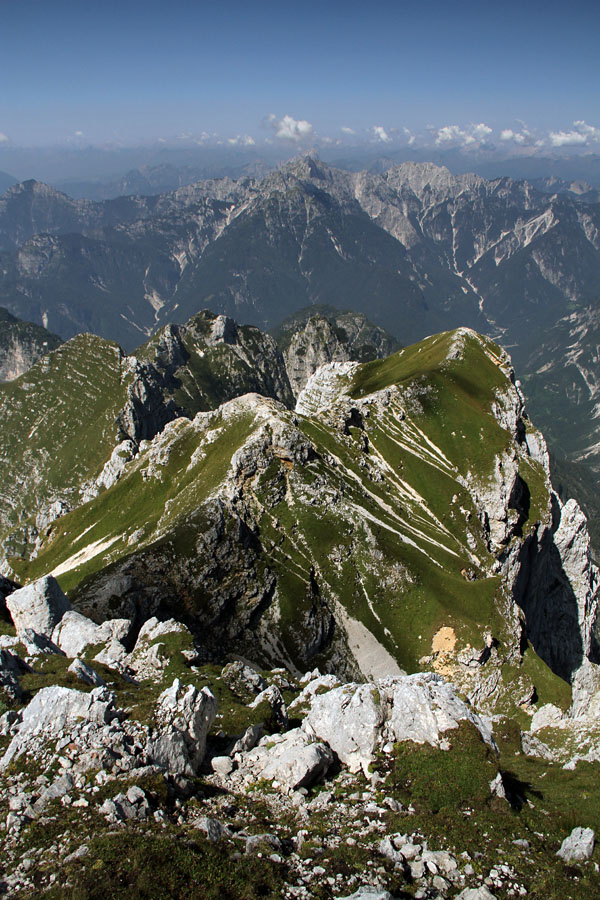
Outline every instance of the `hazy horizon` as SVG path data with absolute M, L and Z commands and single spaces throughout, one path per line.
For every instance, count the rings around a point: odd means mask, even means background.
M 50 4 L 36 0 L 21 0 L 20 4 L 3 3 L 2 71 L 5 90 L 0 112 L 0 147 L 7 148 L 118 148 L 147 145 L 280 148 L 283 153 L 313 146 L 372 146 L 490 151 L 527 155 L 600 151 L 597 36 L 600 17 L 596 6 L 577 0 L 568 7 L 537 2 L 518 4 L 512 0 L 500 10 L 465 0 L 451 6 L 434 0 L 419 4 L 381 0 L 369 5 L 335 0 L 322 7 L 311 1 L 301 7 L 264 2 L 254 6 L 231 0 L 217 7 L 206 3 L 112 0 L 99 6 L 60 0 Z

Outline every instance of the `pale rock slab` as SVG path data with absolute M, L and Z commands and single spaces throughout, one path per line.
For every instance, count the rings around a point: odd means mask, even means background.
M 315 696 L 310 709 L 303 723 L 304 730 L 309 734 L 326 742 L 334 751 L 342 762 L 347 765 L 352 772 L 357 772 L 362 768 L 366 773 L 373 756 L 384 722 L 384 715 L 377 686 L 373 684 L 362 684 L 350 683 L 334 689 L 325 694 Z
M 51 576 L 46 576 L 10 594 L 6 599 L 6 604 L 18 634 L 28 628 L 51 639 L 54 629 L 65 613 L 71 609 L 70 603 L 64 594 L 55 578 Z
M 366 774 L 373 758 L 376 747 L 384 741 L 412 741 L 441 747 L 444 733 L 457 728 L 462 721 L 471 723 L 490 747 L 495 748 L 490 729 L 457 695 L 453 687 L 445 682 L 441 676 L 433 673 L 417 673 L 413 675 L 391 677 L 362 685 L 350 683 L 315 697 L 302 726 L 308 734 L 325 741 L 353 773 L 362 768 Z
M 128 619 L 119 619 L 109 620 L 99 625 L 75 610 L 69 610 L 63 616 L 59 624 L 53 629 L 52 640 L 69 658 L 75 658 L 81 655 L 88 646 L 116 640 L 120 642 L 126 638 L 132 625 Z
M 417 673 L 407 676 L 387 679 L 377 683 L 381 691 L 391 703 L 391 714 L 389 720 L 389 728 L 395 740 L 400 742 L 410 740 L 416 743 L 428 743 L 434 746 L 439 746 L 441 735 L 450 730 L 456 729 L 462 721 L 470 722 L 480 733 L 484 741 L 490 746 L 495 746 L 488 726 L 457 695 L 453 687 L 440 676 L 433 673 Z
M 251 773 L 253 780 L 261 778 L 275 781 L 285 790 L 292 791 L 312 784 L 324 775 L 334 760 L 333 754 L 328 746 L 320 742 L 315 742 L 300 728 L 295 728 L 281 735 L 276 734 L 265 736 L 256 748 L 244 755 L 241 766 L 243 770 Z
M 68 671 L 76 675 L 77 678 L 84 683 L 98 687 L 105 685 L 105 682 L 99 674 L 91 667 L 76 657 L 68 668 Z
M 71 729 L 83 720 L 98 725 L 108 724 L 116 715 L 114 694 L 105 687 L 98 687 L 87 693 L 59 686 L 41 688 L 22 713 L 22 718 L 15 735 L 0 762 L 0 768 L 5 768 L 15 756 L 20 755 L 27 747 L 30 741 L 42 736 L 47 741 Z
M 569 836 L 564 839 L 557 854 L 565 862 L 582 862 L 588 860 L 591 856 L 593 852 L 595 843 L 595 832 L 589 828 L 575 827 Z
M 156 734 L 148 741 L 148 755 L 152 762 L 170 770 L 173 774 L 195 775 L 205 755 L 207 735 L 218 711 L 218 702 L 209 689 L 204 687 L 200 692 L 194 685 L 183 686 L 179 679 L 175 679 L 172 686 L 163 692 L 158 698 L 155 715 L 157 726 Z

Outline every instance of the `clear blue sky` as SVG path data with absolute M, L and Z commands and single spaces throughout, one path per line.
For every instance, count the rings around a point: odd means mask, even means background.
M 574 120 L 600 129 L 600 4 L 578 0 L 568 3 L 509 0 L 505 2 L 388 2 L 384 0 L 281 3 L 189 0 L 0 0 L 0 132 L 17 145 L 41 145 L 73 139 L 91 143 L 117 140 L 132 143 L 185 133 L 215 132 L 226 137 L 247 133 L 258 141 L 265 138 L 343 137 L 343 125 L 366 137 L 371 126 L 381 126 L 386 136 L 457 124 L 444 140 L 461 139 L 473 123 L 487 123 L 497 136 L 502 129 L 522 134 L 522 119 L 530 131 L 572 134 Z M 572 142 L 582 145 L 584 133 L 600 148 L 595 134 L 578 125 Z M 300 119 L 311 124 L 303 130 L 292 123 Z

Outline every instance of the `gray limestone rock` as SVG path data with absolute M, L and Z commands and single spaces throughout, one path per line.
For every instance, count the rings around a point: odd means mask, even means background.
M 221 676 L 230 689 L 242 697 L 253 694 L 259 694 L 267 688 L 267 682 L 256 670 L 240 661 L 235 661 L 226 665 L 221 672 Z
M 410 741 L 440 746 L 442 734 L 456 728 L 463 721 L 470 722 L 491 747 L 495 747 L 489 728 L 457 695 L 453 687 L 445 682 L 442 677 L 433 673 L 418 673 L 408 676 L 396 676 L 361 685 L 350 683 L 315 697 L 302 726 L 310 734 L 327 742 L 341 760 L 354 772 L 362 768 L 366 773 L 377 745 L 383 740 Z
M 194 823 L 196 828 L 197 828 L 205 833 L 209 841 L 216 842 L 231 837 L 231 833 L 228 828 L 216 819 L 205 816 L 199 819 Z
M 262 723 L 257 723 L 259 724 L 250 725 L 243 734 L 233 745 L 230 752 L 230 756 L 240 753 L 243 753 L 253 749 L 256 745 L 262 736 L 264 729 Z
M 323 743 L 312 741 L 300 727 L 279 735 L 275 734 L 264 737 L 256 748 L 243 755 L 240 764 L 242 771 L 250 773 L 253 780 L 261 778 L 275 781 L 285 790 L 291 791 L 311 785 L 325 774 L 332 763 L 334 758 L 330 748 Z
M 26 672 L 29 671 L 29 667 L 18 656 L 7 649 L 0 648 L 0 691 L 4 692 L 11 700 L 20 700 L 23 694 L 22 690 L 19 683 L 19 677 Z
M 108 724 L 117 715 L 114 703 L 114 694 L 105 687 L 94 688 L 89 694 L 59 686 L 41 688 L 22 713 L 22 719 L 15 735 L 0 762 L 0 768 L 6 768 L 12 759 L 27 750 L 30 741 L 39 738 L 49 740 L 72 728 L 83 720 L 98 725 Z
M 99 674 L 91 667 L 76 657 L 68 668 L 68 671 L 76 675 L 79 680 L 87 684 L 97 687 L 105 685 L 105 682 Z
M 412 675 L 395 677 L 378 682 L 379 688 L 391 703 L 391 711 L 389 726 L 395 740 L 400 741 L 410 740 L 416 743 L 429 743 L 435 746 L 439 745 L 441 735 L 449 730 L 456 729 L 461 721 L 467 721 L 474 725 L 488 745 L 495 746 L 489 729 L 480 717 L 475 714 L 457 695 L 453 687 L 445 682 L 442 677 L 433 673 L 417 673 Z
M 54 629 L 66 612 L 70 610 L 70 603 L 62 591 L 56 579 L 51 576 L 46 576 L 14 592 L 7 597 L 6 604 L 18 634 L 28 628 L 51 639 Z
M 168 769 L 173 774 L 195 775 L 205 755 L 207 734 L 217 714 L 218 702 L 208 688 L 204 688 L 200 691 L 192 685 L 183 686 L 179 679 L 175 679 L 172 686 L 162 693 L 158 699 L 155 712 L 156 732 L 148 743 L 148 756 L 154 763 Z
M 309 734 L 326 742 L 334 751 L 342 762 L 346 764 L 353 773 L 362 769 L 366 773 L 374 752 L 384 721 L 384 712 L 381 706 L 378 688 L 375 684 L 360 684 L 349 683 L 333 689 L 326 694 L 315 696 L 303 724 L 304 730 Z
M 595 832 L 589 828 L 575 827 L 569 836 L 564 839 L 557 854 L 565 863 L 576 862 L 583 862 L 589 859 L 593 853 L 595 842 Z
M 273 684 L 268 687 L 259 694 L 248 706 L 253 709 L 256 708 L 262 703 L 267 702 L 271 708 L 274 719 L 281 725 L 287 724 L 287 709 L 283 697 L 279 688 Z
M 483 885 L 481 887 L 475 888 L 467 888 L 460 892 L 454 900 L 496 900 L 495 896 Z
M 224 776 L 230 775 L 234 768 L 234 763 L 229 756 L 216 756 L 211 758 L 211 767 L 215 773 Z
M 364 885 L 352 894 L 345 897 L 338 898 L 338 900 L 394 900 L 393 895 L 388 891 L 380 887 L 368 885 Z

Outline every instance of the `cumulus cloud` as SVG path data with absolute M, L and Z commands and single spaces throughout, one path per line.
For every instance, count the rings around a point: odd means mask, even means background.
M 279 119 L 275 114 L 270 114 L 267 119 L 268 124 L 275 132 L 275 136 L 280 139 L 298 142 L 311 138 L 314 134 L 313 125 L 305 120 L 297 120 L 288 114 Z
M 593 141 L 600 141 L 600 128 L 588 124 L 582 120 L 578 120 L 573 123 L 578 132 L 584 135 L 589 139 Z
M 10 138 L 4 133 L 0 132 L 0 145 L 10 143 Z
M 550 131 L 549 136 L 550 143 L 553 147 L 574 146 L 585 146 L 595 142 L 600 142 L 600 128 L 590 125 L 583 120 L 577 120 L 573 122 L 573 128 L 568 131 Z
M 342 126 L 341 129 L 342 132 L 349 135 L 354 135 L 356 134 L 355 130 L 348 126 Z
M 455 144 L 465 147 L 484 142 L 492 132 L 492 128 L 484 123 L 474 123 L 464 129 L 457 125 L 447 125 L 437 129 L 435 140 L 436 145 Z
M 378 126 L 374 126 L 370 129 L 371 133 L 375 139 L 382 142 L 387 143 L 391 142 L 392 138 L 390 136 L 383 126 L 379 125 Z
M 481 141 L 485 140 L 492 132 L 492 128 L 484 123 L 478 123 L 470 126 L 471 134 L 476 140 Z
M 229 144 L 235 146 L 251 146 L 255 145 L 255 139 L 249 135 L 246 134 L 242 135 L 237 135 L 236 137 L 227 139 Z
M 567 132 L 563 131 L 555 132 L 550 132 L 549 136 L 550 142 L 554 147 L 559 147 L 571 145 L 584 145 L 588 142 L 588 138 L 585 135 L 575 130 Z

